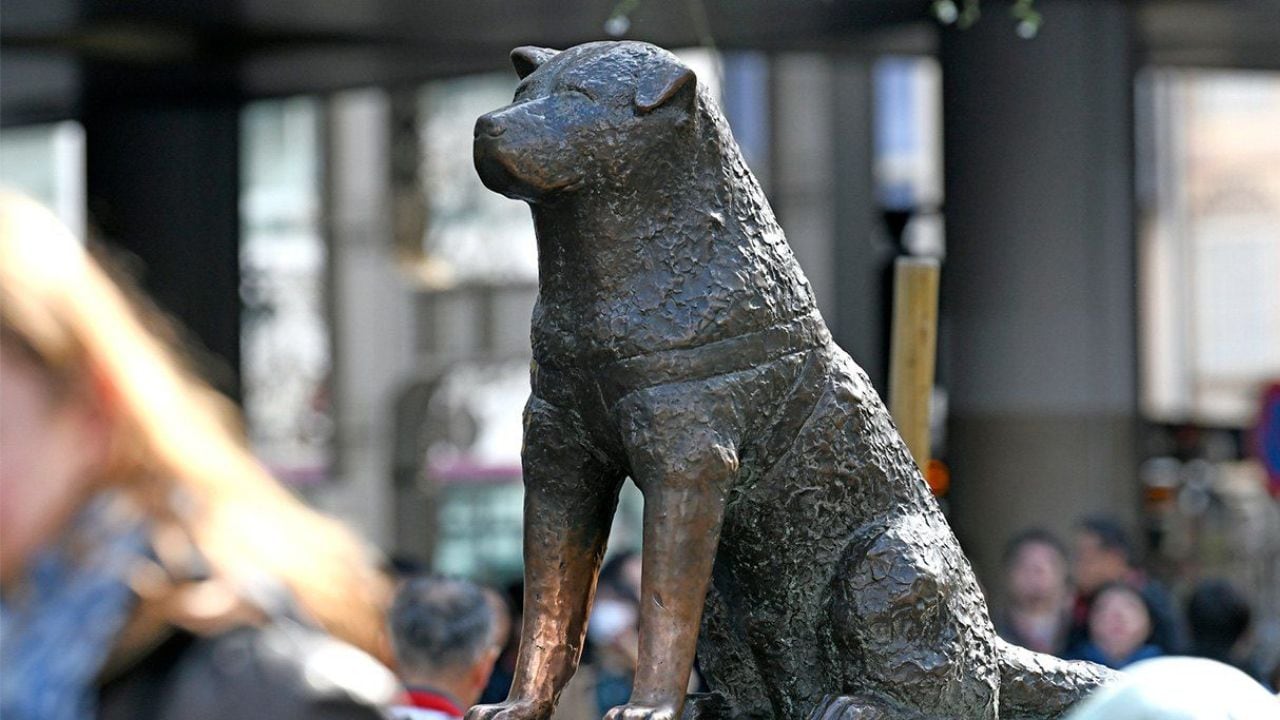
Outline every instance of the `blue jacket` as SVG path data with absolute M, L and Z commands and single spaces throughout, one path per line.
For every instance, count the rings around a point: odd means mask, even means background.
M 1159 646 L 1152 644 L 1142 645 L 1127 657 L 1114 662 L 1103 654 L 1100 648 L 1093 641 L 1086 641 L 1073 647 L 1066 655 L 1066 659 L 1079 660 L 1084 660 L 1104 665 L 1113 669 L 1119 669 L 1136 662 L 1162 656 L 1164 652 Z

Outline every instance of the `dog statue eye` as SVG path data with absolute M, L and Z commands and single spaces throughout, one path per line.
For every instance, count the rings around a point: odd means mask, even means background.
M 583 96 L 592 101 L 596 100 L 595 96 L 590 92 L 583 88 L 577 87 L 567 87 L 566 92 Z

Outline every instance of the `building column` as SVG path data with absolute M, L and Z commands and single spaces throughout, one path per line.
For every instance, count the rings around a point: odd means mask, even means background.
M 1117 0 L 1065 0 L 1043 3 L 1044 24 L 1038 37 L 1029 41 L 1018 38 L 1010 24 L 992 12 L 969 30 L 946 29 L 941 42 L 947 242 L 941 301 L 947 319 L 950 408 L 947 452 L 954 476 L 951 503 L 953 525 L 986 582 L 996 580 L 1003 543 L 1021 528 L 1039 524 L 1065 536 L 1082 513 L 1111 512 L 1131 522 L 1137 507 L 1135 431 L 1137 426 L 1134 266 L 1133 36 L 1128 7 Z
M 234 104 L 184 105 L 97 102 L 90 100 L 83 117 L 86 139 L 86 178 L 90 233 L 125 251 L 120 259 L 126 270 L 136 275 L 146 293 L 190 333 L 182 339 L 193 347 L 197 366 L 218 389 L 238 400 L 240 391 L 239 106 Z
M 317 499 L 325 509 L 347 520 L 382 548 L 392 547 L 393 534 L 392 478 L 394 474 L 395 401 L 402 388 L 414 377 L 413 291 L 398 265 L 393 238 L 391 152 L 394 115 L 390 96 L 380 89 L 341 92 L 327 101 L 325 147 L 325 229 L 328 239 L 330 277 L 329 282 L 334 351 L 335 482 L 327 488 L 328 494 Z

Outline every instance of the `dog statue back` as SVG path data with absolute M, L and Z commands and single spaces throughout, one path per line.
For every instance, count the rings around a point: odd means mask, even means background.
M 566 49 L 518 48 L 511 56 L 520 79 L 514 103 L 477 120 L 475 146 L 476 168 L 488 188 L 531 204 L 538 239 L 540 284 L 532 325 L 532 393 L 526 408 L 524 446 L 526 595 L 521 651 L 511 696 L 505 703 L 472 709 L 469 720 L 546 718 L 580 658 L 587 615 L 621 482 L 630 477 L 645 495 L 640 657 L 631 702 L 609 712 L 608 720 L 671 720 L 680 716 L 748 718 L 1052 718 L 1111 675 L 1103 667 L 1057 660 L 1008 645 L 996 637 L 972 569 L 862 369 L 832 342 L 804 276 L 717 107 L 689 69 L 667 51 L 639 42 L 601 42 Z M 695 647 L 713 695 L 684 703 Z

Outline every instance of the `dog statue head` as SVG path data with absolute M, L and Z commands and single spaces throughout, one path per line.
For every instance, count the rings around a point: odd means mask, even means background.
M 484 184 L 493 191 L 534 204 L 548 203 L 579 193 L 619 193 L 646 180 L 658 181 L 675 171 L 673 163 L 688 152 L 681 144 L 693 144 L 700 90 L 694 73 L 670 52 L 641 42 L 594 42 L 561 51 L 528 46 L 515 49 L 510 56 L 520 81 L 512 104 L 480 117 L 475 125 L 474 156 L 476 168 Z

